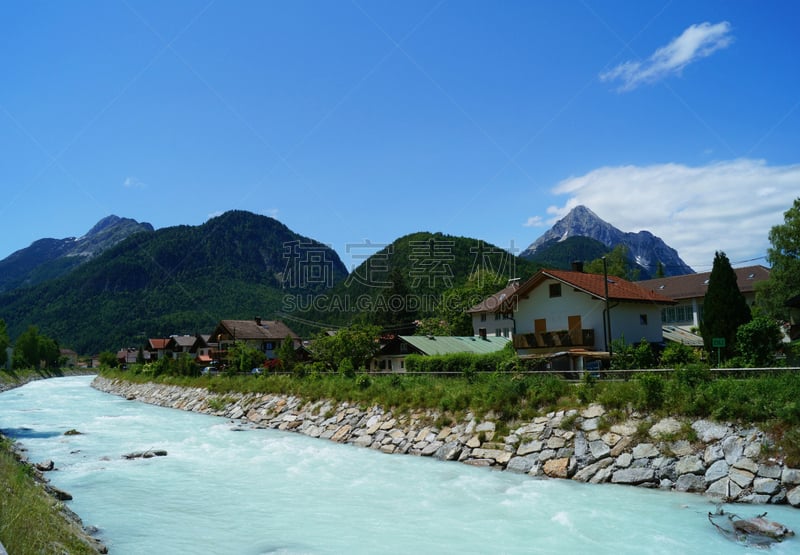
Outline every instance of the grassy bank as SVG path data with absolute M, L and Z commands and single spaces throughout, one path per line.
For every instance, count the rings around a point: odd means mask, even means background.
M 47 493 L 35 479 L 31 467 L 18 461 L 13 452 L 10 440 L 0 437 L 0 520 L 0 540 L 8 552 L 13 555 L 56 554 L 69 553 L 70 555 L 97 554 L 97 550 L 82 539 L 84 534 L 80 526 L 66 517 L 62 512 L 63 505 Z
M 85 531 L 66 512 L 63 504 L 52 497 L 35 478 L 33 469 L 17 459 L 10 440 L 0 435 L 0 541 L 11 555 L 71 554 L 96 554 L 99 550 L 87 543 Z M 82 373 L 86 371 L 47 371 L 31 370 L 16 370 L 12 373 L 0 370 L 0 392 L 34 380 Z

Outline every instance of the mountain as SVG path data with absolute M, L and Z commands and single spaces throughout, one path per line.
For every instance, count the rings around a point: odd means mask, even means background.
M 7 321 L 10 337 L 16 337 L 30 325 L 37 325 L 42 333 L 83 354 L 140 345 L 149 337 L 164 337 L 178 333 L 208 333 L 221 318 L 271 318 L 280 310 L 286 295 L 316 295 L 333 287 L 347 276 L 346 268 L 335 252 L 323 244 L 295 233 L 277 220 L 243 211 L 231 211 L 197 226 L 175 226 L 133 235 L 90 259 L 65 275 L 30 287 L 20 288 L 0 295 L 0 317 Z
M 46 238 L 35 241 L 29 246 L 17 251 L 0 261 L 0 293 L 10 291 L 19 287 L 30 286 L 65 275 L 76 267 L 132 235 L 141 232 L 154 232 L 150 223 L 140 223 L 135 220 L 111 215 L 102 219 L 83 236 L 79 238 L 72 237 L 61 239 Z
M 551 239 L 541 244 L 536 250 L 535 254 L 526 257 L 526 259 L 533 261 L 546 268 L 569 269 L 574 261 L 589 261 L 597 259 L 608 254 L 612 250 L 598 240 L 582 236 L 570 236 L 563 240 Z
M 286 317 L 338 325 L 344 325 L 357 321 L 376 324 L 388 329 L 397 329 L 419 318 L 430 316 L 438 310 L 444 294 L 465 284 L 472 273 L 481 270 L 491 270 L 500 275 L 503 287 L 507 279 L 519 277 L 527 280 L 540 266 L 530 261 L 518 258 L 501 248 L 478 239 L 428 232 L 417 232 L 399 238 L 387 245 L 375 245 L 360 265 L 351 271 L 347 279 L 319 298 L 311 300 L 300 298 L 287 311 Z M 494 284 L 488 284 L 489 292 L 469 301 L 465 306 L 471 306 L 498 290 Z M 461 309 L 454 306 L 449 308 L 456 311 Z M 404 333 L 414 333 L 403 328 Z
M 547 252 L 549 257 L 555 257 L 554 252 L 559 245 L 566 245 L 568 239 L 578 237 L 586 237 L 603 244 L 610 250 L 621 244 L 627 247 L 630 259 L 640 270 L 640 279 L 646 279 L 657 276 L 659 262 L 663 266 L 664 276 L 684 275 L 694 273 L 694 270 L 681 260 L 676 250 L 670 247 L 661 239 L 648 231 L 624 232 L 601 219 L 589 209 L 584 206 L 577 206 L 520 254 L 521 257 L 531 260 L 539 260 L 542 253 Z M 584 258 L 587 262 L 592 259 Z

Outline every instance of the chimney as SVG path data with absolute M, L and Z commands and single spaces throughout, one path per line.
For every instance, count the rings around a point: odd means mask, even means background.
M 571 263 L 572 270 L 576 272 L 580 272 L 583 273 L 584 271 L 584 265 L 583 261 L 579 260 L 576 260 Z
M 479 328 L 479 337 L 485 340 L 487 339 L 487 332 L 486 328 Z
M 262 319 L 259 317 L 255 317 L 254 319 L 256 324 L 259 326 L 263 325 L 262 324 Z

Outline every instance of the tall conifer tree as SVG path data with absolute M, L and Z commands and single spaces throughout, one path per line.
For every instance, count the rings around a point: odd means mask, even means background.
M 722 357 L 727 358 L 729 353 L 733 352 L 737 329 L 743 324 L 748 323 L 751 319 L 751 312 L 743 295 L 738 288 L 736 275 L 725 253 L 718 251 L 715 256 L 706 294 L 704 298 L 702 320 L 700 326 L 706 350 L 713 352 L 712 338 L 721 338 L 725 340 L 725 348 L 721 350 Z

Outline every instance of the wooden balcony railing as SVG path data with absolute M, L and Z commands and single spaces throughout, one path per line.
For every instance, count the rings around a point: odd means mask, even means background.
M 551 349 L 557 347 L 582 347 L 587 348 L 595 346 L 595 335 L 593 329 L 587 329 L 577 330 L 570 331 L 566 330 L 562 330 L 533 333 L 515 334 L 513 338 L 514 349 Z

